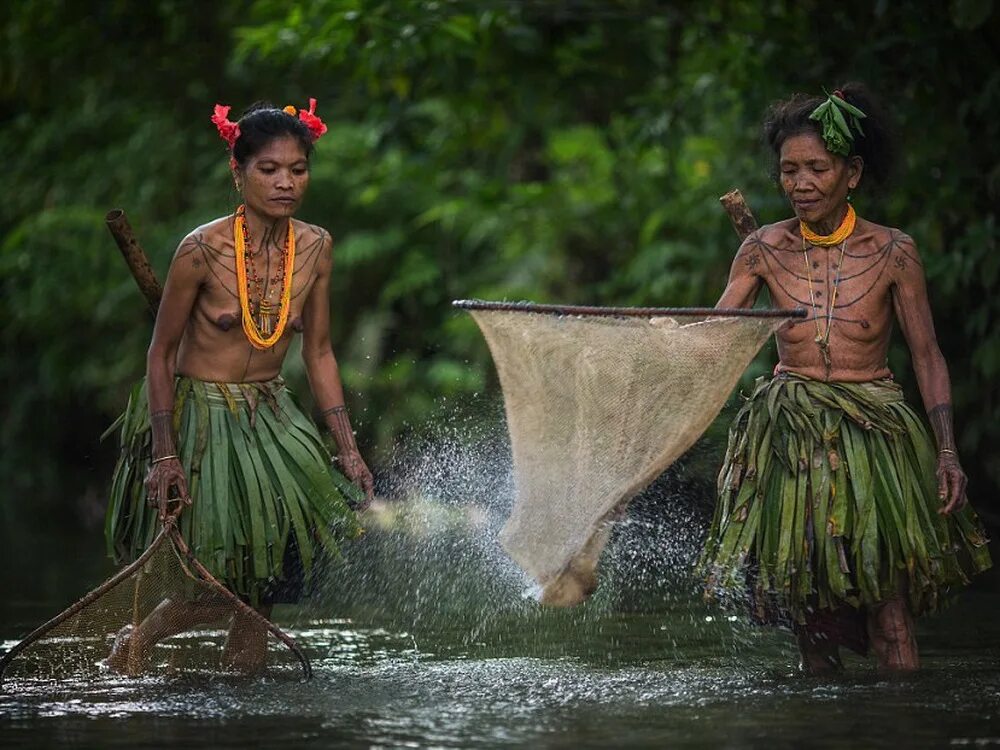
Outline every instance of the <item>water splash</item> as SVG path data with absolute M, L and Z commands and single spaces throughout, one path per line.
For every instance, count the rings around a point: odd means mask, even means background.
M 599 589 L 586 604 L 567 610 L 545 609 L 536 602 L 538 589 L 502 551 L 497 538 L 514 500 L 512 459 L 500 405 L 492 402 L 470 416 L 441 418 L 427 436 L 396 456 L 387 474 L 392 478 L 364 522 L 369 534 L 351 546 L 329 570 L 307 616 L 343 614 L 359 622 L 410 632 L 422 648 L 445 656 L 516 655 L 558 656 L 573 652 L 581 641 L 593 644 L 605 664 L 625 659 L 636 638 L 662 643 L 662 658 L 731 659 L 760 639 L 746 624 L 703 605 L 691 570 L 705 530 L 710 502 L 699 495 L 682 462 L 631 503 L 629 512 L 616 526 L 601 563 Z M 647 632 L 609 634 L 608 617 L 635 613 L 656 614 L 660 618 Z

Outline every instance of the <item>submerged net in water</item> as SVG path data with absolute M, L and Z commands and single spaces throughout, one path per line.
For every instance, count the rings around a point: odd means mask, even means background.
M 614 308 L 583 308 L 463 301 L 454 304 L 469 310 L 485 336 L 499 373 L 513 453 L 516 495 L 513 510 L 500 536 L 505 550 L 542 589 L 542 602 L 565 607 L 583 601 L 596 587 L 595 565 L 609 537 L 611 519 L 636 495 L 692 445 L 716 417 L 742 373 L 770 335 L 797 312 Z
M 296 659 L 306 677 L 311 674 L 308 661 L 296 645 L 285 633 L 226 589 L 191 554 L 171 517 L 154 541 L 137 560 L 26 637 L 0 659 L 0 680 L 10 685 L 22 681 L 86 680 L 108 674 L 137 675 L 195 670 L 229 670 L 246 673 L 258 672 L 267 656 L 269 636 L 283 644 L 278 660 L 293 668 Z

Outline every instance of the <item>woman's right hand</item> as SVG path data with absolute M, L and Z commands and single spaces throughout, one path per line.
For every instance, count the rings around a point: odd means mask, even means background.
M 158 514 L 161 522 L 166 519 L 170 502 L 180 502 L 187 506 L 191 505 L 191 499 L 189 493 L 184 468 L 177 457 L 155 462 L 150 466 L 145 483 L 148 502 L 158 508 Z M 171 498 L 171 489 L 176 490 Z
M 341 471 L 346 477 L 364 492 L 365 498 L 353 509 L 357 512 L 363 512 L 369 507 L 374 498 L 373 477 L 365 462 L 355 447 L 339 453 L 336 460 Z

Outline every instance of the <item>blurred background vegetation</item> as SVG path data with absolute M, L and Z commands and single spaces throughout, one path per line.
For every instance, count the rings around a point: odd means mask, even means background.
M 922 248 L 940 340 L 952 371 L 958 435 L 973 499 L 995 528 L 1000 517 L 1000 350 L 997 219 L 1000 184 L 1000 16 L 992 0 L 821 3 L 816 0 L 657 2 L 638 0 L 221 0 L 215 3 L 35 0 L 0 6 L 0 139 L 5 187 L 0 209 L 0 416 L 0 518 L 5 536 L 27 526 L 94 522 L 100 517 L 117 446 L 98 437 L 124 405 L 129 385 L 143 372 L 150 325 L 145 306 L 103 224 L 105 211 L 124 207 L 161 278 L 180 238 L 193 227 L 235 207 L 224 148 L 208 119 L 216 101 L 240 110 L 258 99 L 301 105 L 314 96 L 331 131 L 316 147 L 312 186 L 301 217 L 328 227 L 337 241 L 333 293 L 334 338 L 362 448 L 382 474 L 444 414 L 495 413 L 497 382 L 485 345 L 468 316 L 451 311 L 449 301 L 466 297 L 621 305 L 712 305 L 721 292 L 737 242 L 716 198 L 734 186 L 741 187 L 762 223 L 784 219 L 790 211 L 768 178 L 768 162 L 759 140 L 759 122 L 768 103 L 796 91 L 816 93 L 847 80 L 862 80 L 882 96 L 898 130 L 901 162 L 895 181 L 882 196 L 861 196 L 856 204 L 864 217 L 907 230 Z M 721 416 L 698 455 L 707 487 L 722 455 L 718 440 L 731 413 Z M 895 342 L 891 361 L 899 380 L 916 396 L 904 345 Z M 747 377 L 770 368 L 774 351 L 766 351 Z M 292 360 L 287 375 L 305 391 L 300 365 Z

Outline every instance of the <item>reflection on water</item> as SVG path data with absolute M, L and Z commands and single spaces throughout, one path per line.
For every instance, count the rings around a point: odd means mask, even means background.
M 249 680 L 202 668 L 129 680 L 109 675 L 74 683 L 11 681 L 0 694 L 0 745 L 7 747 L 280 747 L 284 749 L 342 747 L 807 747 L 1000 747 L 1000 595 L 973 591 L 940 617 L 920 623 L 924 671 L 906 678 L 880 679 L 869 662 L 849 657 L 847 672 L 831 681 L 800 677 L 794 669 L 795 656 L 788 635 L 755 627 L 700 602 L 689 573 L 703 519 L 681 498 L 646 498 L 618 528 L 604 560 L 601 588 L 588 604 L 568 611 L 543 610 L 527 593 L 527 584 L 494 543 L 510 492 L 505 453 L 489 447 L 476 456 L 437 450 L 434 462 L 410 468 L 410 502 L 387 506 L 365 522 L 371 532 L 328 570 L 309 607 L 284 609 L 277 616 L 311 656 L 316 678 L 304 684 L 293 664 L 277 663 L 262 678 Z M 87 588 L 99 575 L 49 588 L 31 587 L 7 569 L 19 596 L 0 597 L 0 648 L 7 649 L 32 626 Z M 184 636 L 202 643 L 223 637 L 218 631 Z M 63 559 L 59 575 L 74 567 Z
M 790 654 L 779 635 L 760 630 L 734 654 L 692 643 L 666 649 L 669 614 L 595 617 L 584 630 L 602 629 L 607 641 L 542 641 L 531 657 L 501 651 L 497 644 L 466 645 L 447 632 L 410 633 L 340 619 L 303 622 L 292 630 L 313 659 L 316 678 L 304 684 L 293 669 L 274 669 L 255 681 L 207 672 L 131 680 L 110 676 L 80 684 L 11 683 L 0 699 L 0 728 L 5 746 L 37 747 L 51 741 L 112 748 L 192 742 L 221 747 L 276 743 L 286 748 L 329 747 L 338 743 L 391 747 L 601 746 L 740 747 L 762 746 L 899 747 L 1000 744 L 1000 641 L 983 642 L 970 622 L 994 610 L 998 601 L 975 596 L 925 634 L 926 670 L 913 677 L 880 680 L 865 662 L 852 659 L 847 674 L 831 681 L 799 677 L 788 667 Z

